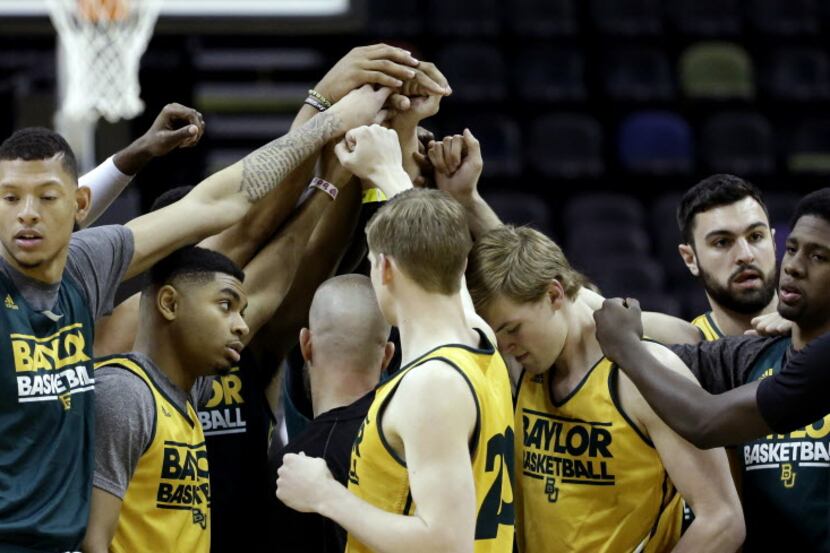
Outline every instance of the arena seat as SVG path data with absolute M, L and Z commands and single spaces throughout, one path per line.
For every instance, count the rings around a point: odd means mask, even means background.
M 778 99 L 798 101 L 807 101 L 822 100 L 830 98 L 830 62 L 826 53 L 818 49 L 806 48 L 786 48 L 775 52 L 766 68 L 763 81 L 764 87 L 774 99 Z
M 774 35 L 785 35 L 794 36 L 808 34 L 815 34 L 818 30 L 819 14 L 816 0 L 749 0 L 746 13 L 754 28 L 762 33 Z
M 579 29 L 574 0 L 514 0 L 510 4 L 510 21 L 513 32 L 523 36 L 527 35 L 545 38 L 552 36 L 568 36 L 576 34 Z
M 548 46 L 527 48 L 519 54 L 515 66 L 517 91 L 522 98 L 529 101 L 543 101 L 547 102 L 564 101 L 580 101 L 586 98 L 585 75 L 585 59 L 578 50 L 571 48 L 555 48 Z
M 692 132 L 685 120 L 677 114 L 661 111 L 647 111 L 633 114 L 622 122 L 618 135 L 619 161 L 627 170 L 640 173 L 665 174 L 690 172 L 694 165 Z
M 766 118 L 756 113 L 736 113 L 721 113 L 711 117 L 703 126 L 700 138 L 700 145 L 703 161 L 710 171 L 736 174 L 741 176 L 771 174 L 775 168 L 775 151 L 772 128 Z
M 574 228 L 581 225 L 585 221 L 602 221 L 608 224 L 616 224 L 622 226 L 643 227 L 645 220 L 645 212 L 642 203 L 633 196 L 611 192 L 598 192 L 578 196 L 571 200 L 564 206 L 563 219 L 566 228 Z
M 632 36 L 639 35 L 650 35 L 659 34 L 662 30 L 662 10 L 660 0 L 592 0 L 591 5 L 592 16 L 597 27 L 600 31 L 607 34 Z
M 754 75 L 752 61 L 744 48 L 736 44 L 724 42 L 703 42 L 691 46 L 682 54 L 679 63 L 680 78 L 682 90 L 687 97 L 697 99 L 751 99 L 755 94 Z
M 625 48 L 613 50 L 606 54 L 603 73 L 605 91 L 607 95 L 615 99 L 626 101 L 666 101 L 672 99 L 675 91 L 672 68 L 667 56 L 663 50 L 639 48 Z
M 502 3 L 497 0 L 476 0 L 474 9 L 471 9 L 470 3 L 465 0 L 428 0 L 427 23 L 429 30 L 438 35 L 449 36 L 468 36 L 497 35 L 500 29 L 502 17 L 499 9 Z
M 599 176 L 604 170 L 602 147 L 603 141 L 602 129 L 596 119 L 586 115 L 572 113 L 546 115 L 535 120 L 531 129 L 528 150 L 532 166 L 545 176 L 566 178 L 589 177 Z
M 810 119 L 800 124 L 796 130 L 792 139 L 787 164 L 790 171 L 794 173 L 830 174 L 830 119 L 820 119 L 816 120 Z
M 501 50 L 495 46 L 484 43 L 457 43 L 444 49 L 439 53 L 437 64 L 452 85 L 453 91 L 453 100 L 473 101 L 502 101 L 507 95 L 506 79 L 506 64 Z
M 743 15 L 741 9 L 741 0 L 671 0 L 668 5 L 669 16 L 675 28 L 682 34 L 712 37 L 732 36 L 740 33 L 743 26 Z
M 483 193 L 484 198 L 504 223 L 516 225 L 528 225 L 552 238 L 553 224 L 551 210 L 540 195 L 513 191 L 497 191 Z

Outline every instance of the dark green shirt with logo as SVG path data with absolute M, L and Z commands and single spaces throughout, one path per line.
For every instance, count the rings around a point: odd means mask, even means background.
M 81 231 L 73 236 L 66 268 L 61 282 L 49 285 L 27 278 L 0 258 L 0 369 L 0 551 L 7 553 L 72 551 L 78 549 L 87 525 L 93 465 L 94 399 L 93 354 L 94 320 L 111 309 L 117 284 L 122 279 L 133 253 L 132 233 L 124 227 L 111 226 Z
M 781 551 L 830 553 L 830 414 L 804 428 L 785 434 L 774 434 L 736 446 L 743 467 L 741 488 L 747 535 L 743 551 L 747 553 Z M 718 394 L 747 383 L 766 378 L 780 372 L 792 350 L 789 338 L 727 337 L 693 346 L 676 346 L 672 348 L 690 368 L 707 391 Z

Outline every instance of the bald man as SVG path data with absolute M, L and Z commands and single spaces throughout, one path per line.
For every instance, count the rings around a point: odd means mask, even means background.
M 276 455 L 279 470 L 284 454 L 303 452 L 307 455 L 325 459 L 335 479 L 346 486 L 352 445 L 373 401 L 375 388 L 382 372 L 394 355 L 394 345 L 387 340 L 391 329 L 380 311 L 370 280 L 362 275 L 342 275 L 324 282 L 315 293 L 309 312 L 309 327 L 300 330 L 300 346 L 308 371 L 314 420 Z M 288 530 L 274 539 L 275 550 L 284 553 L 340 553 L 345 549 L 346 532 L 334 522 L 319 515 L 294 511 L 276 499 L 277 507 L 273 522 Z

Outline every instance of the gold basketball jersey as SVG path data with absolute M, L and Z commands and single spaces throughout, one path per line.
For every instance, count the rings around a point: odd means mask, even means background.
M 516 402 L 517 528 L 519 546 L 521 553 L 578 552 L 603 553 L 668 551 L 680 538 L 683 511 L 681 498 L 670 481 L 654 446 L 629 419 L 620 406 L 617 391 L 618 369 L 604 357 L 588 373 L 570 395 L 558 403 L 553 400 L 551 384 L 553 370 L 537 375 L 523 373 L 520 379 Z
M 188 402 L 186 413 L 182 411 L 160 391 L 146 371 L 131 357 L 117 357 L 100 361 L 96 366 L 115 366 L 134 373 L 147 384 L 153 395 L 156 407 L 155 430 L 151 443 L 139 460 L 124 497 L 116 531 L 109 550 L 114 553 L 131 553 L 141 551 L 152 551 L 158 553 L 190 552 L 195 553 L 210 553 L 210 531 L 209 516 L 210 490 L 207 453 L 201 424 L 194 408 Z
M 724 336 L 714 320 L 711 311 L 699 316 L 692 321 L 691 324 L 698 328 L 703 336 L 705 341 L 716 341 Z
M 448 370 L 456 370 L 465 378 L 473 394 L 478 410 L 476 429 L 470 443 L 472 467 L 476 491 L 477 513 L 474 552 L 479 553 L 512 553 L 514 533 L 513 476 L 514 442 L 511 387 L 504 361 L 489 342 L 484 350 L 460 345 L 447 345 L 434 349 L 400 370 L 398 374 L 377 389 L 375 398 L 353 446 L 348 486 L 351 492 L 375 506 L 388 512 L 411 515 L 416 511 L 410 491 L 406 463 L 389 447 L 378 423 L 402 379 L 427 361 L 436 359 L 446 363 Z M 346 553 L 362 553 L 372 551 L 349 534 Z

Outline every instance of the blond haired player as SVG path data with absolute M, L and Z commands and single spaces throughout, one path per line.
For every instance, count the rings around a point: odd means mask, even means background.
M 287 454 L 277 482 L 279 499 L 299 511 L 315 511 L 334 520 L 349 532 L 346 552 L 511 552 L 513 547 L 512 443 L 513 435 L 511 392 L 506 367 L 494 347 L 490 329 L 465 309 L 463 276 L 470 240 L 463 208 L 438 191 L 410 190 L 393 199 L 376 214 L 367 228 L 373 286 L 385 318 L 400 329 L 403 367 L 396 376 L 379 387 L 374 402 L 355 443 L 348 489 L 335 482 L 323 460 Z M 402 169 L 400 148 L 395 132 L 375 126 L 352 131 L 337 151 L 343 165 L 364 180 L 382 188 L 389 198 L 412 186 Z

